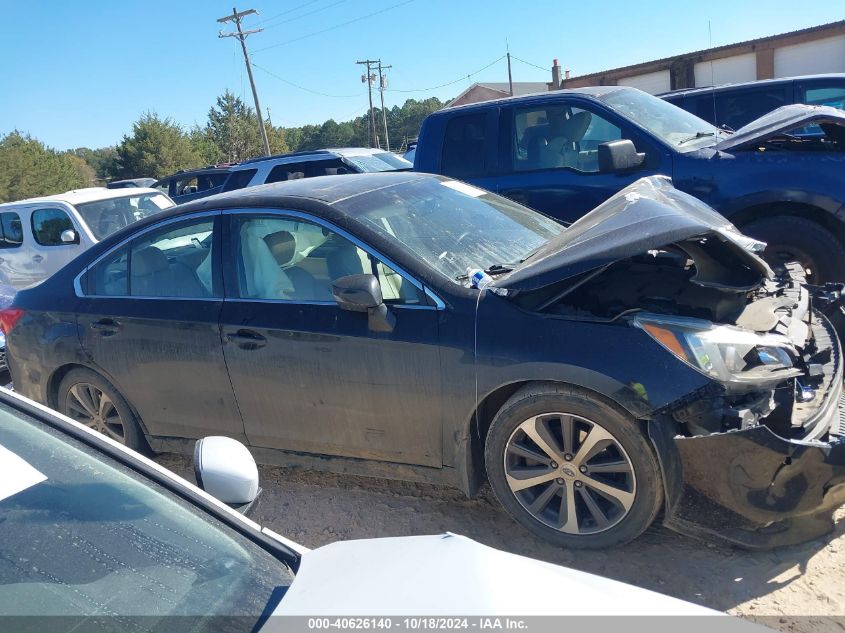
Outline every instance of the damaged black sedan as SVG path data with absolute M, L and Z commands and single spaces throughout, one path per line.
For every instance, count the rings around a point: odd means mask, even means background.
M 261 462 L 453 485 L 472 495 L 486 479 L 507 511 L 534 534 L 568 547 L 606 547 L 636 538 L 661 514 L 667 526 L 690 535 L 719 537 L 749 547 L 772 547 L 815 538 L 831 530 L 833 511 L 845 502 L 845 444 L 838 438 L 843 372 L 839 340 L 822 312 L 838 309 L 842 286 L 808 287 L 800 265 L 772 269 L 758 256 L 765 245 L 742 235 L 722 216 L 661 178 L 641 179 L 566 229 L 545 216 L 464 183 L 430 175 L 395 173 L 291 181 L 203 199 L 138 223 L 102 242 L 38 287 L 20 292 L 0 315 L 15 389 L 134 448 L 189 452 L 195 438 L 223 434 L 243 441 Z

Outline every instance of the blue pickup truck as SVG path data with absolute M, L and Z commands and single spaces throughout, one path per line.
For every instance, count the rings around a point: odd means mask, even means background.
M 781 107 L 734 132 L 725 131 L 661 99 L 632 88 L 609 86 L 552 92 L 498 100 L 439 110 L 423 120 L 413 168 L 418 171 L 444 174 L 504 195 L 564 222 L 572 222 L 632 182 L 646 175 L 670 175 L 676 188 L 696 196 L 726 216 L 745 233 L 768 243 L 766 255 L 771 261 L 801 261 L 811 282 L 845 281 L 845 112 L 832 108 L 798 104 Z M 789 133 L 816 124 L 822 133 L 809 138 Z

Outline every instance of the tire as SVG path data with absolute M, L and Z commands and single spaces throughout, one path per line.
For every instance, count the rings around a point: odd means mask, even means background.
M 570 386 L 538 383 L 521 389 L 508 400 L 494 418 L 486 439 L 485 462 L 489 480 L 498 500 L 513 518 L 541 538 L 567 548 L 604 548 L 619 545 L 634 539 L 651 525 L 663 503 L 663 485 L 656 456 L 640 427 L 633 418 L 589 392 Z M 562 438 L 567 423 L 573 430 L 568 448 Z M 525 431 L 533 429 L 533 436 L 546 443 L 545 450 Z M 518 490 L 528 480 L 539 482 Z M 548 452 L 554 452 L 553 459 L 544 461 Z M 570 498 L 576 512 L 571 513 Z
M 62 379 L 58 389 L 57 400 L 58 410 L 68 417 L 98 431 L 116 441 L 144 454 L 150 454 L 151 450 L 141 429 L 140 422 L 125 399 L 110 382 L 93 370 L 80 368 L 72 370 Z
M 759 220 L 746 225 L 740 230 L 750 236 L 768 243 L 763 255 L 764 260 L 774 265 L 788 261 L 799 261 L 808 272 L 808 282 L 814 284 L 845 281 L 845 248 L 835 235 L 823 226 L 809 219 L 793 216 L 776 216 L 763 220 Z

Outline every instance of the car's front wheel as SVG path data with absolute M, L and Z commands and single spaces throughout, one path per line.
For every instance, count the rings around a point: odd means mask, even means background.
M 57 401 L 59 411 L 68 417 L 97 431 L 139 452 L 148 452 L 149 448 L 137 418 L 125 399 L 110 382 L 97 373 L 89 369 L 78 368 L 70 371 L 63 378 L 58 388 Z
M 508 400 L 493 420 L 486 439 L 485 460 L 489 480 L 499 501 L 514 518 L 540 537 L 566 547 L 581 548 L 598 548 L 614 546 L 635 539 L 652 523 L 662 504 L 663 490 L 658 463 L 650 444 L 635 420 L 586 391 L 562 385 L 540 384 L 524 388 Z

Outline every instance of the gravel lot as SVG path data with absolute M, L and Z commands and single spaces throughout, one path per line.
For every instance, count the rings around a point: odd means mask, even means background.
M 313 549 L 336 540 L 450 532 L 462 534 L 497 548 L 616 579 L 744 617 L 759 619 L 768 626 L 796 633 L 845 630 L 845 509 L 839 510 L 835 532 L 824 539 L 776 551 L 749 552 L 730 547 L 709 545 L 656 526 L 628 546 L 606 551 L 586 552 L 560 549 L 535 538 L 501 511 L 489 487 L 471 501 L 458 491 L 437 486 L 262 466 L 260 472 L 263 495 L 255 520 Z M 157 461 L 193 481 L 192 467 L 189 458 L 172 455 L 160 456 Z

